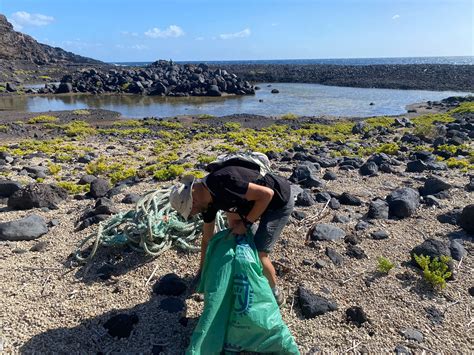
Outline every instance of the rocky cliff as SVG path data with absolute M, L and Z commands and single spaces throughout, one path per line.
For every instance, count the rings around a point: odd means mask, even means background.
M 28 35 L 15 31 L 11 23 L 9 23 L 5 16 L 0 14 L 0 60 L 17 61 L 15 60 L 28 61 L 37 64 L 70 63 L 79 63 L 100 64 L 101 62 L 93 59 L 77 55 L 66 51 L 60 48 L 38 43 L 35 39 Z

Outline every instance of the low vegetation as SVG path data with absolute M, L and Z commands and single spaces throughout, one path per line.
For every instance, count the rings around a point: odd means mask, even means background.
M 416 262 L 421 268 L 423 272 L 424 279 L 435 289 L 444 289 L 446 286 L 446 281 L 452 274 L 449 270 L 448 264 L 451 260 L 451 258 L 447 256 L 435 257 L 432 259 L 428 256 L 421 255 L 419 256 L 415 254 L 414 258 Z
M 59 120 L 57 117 L 49 115 L 40 115 L 29 119 L 27 122 L 28 124 L 47 123 L 51 123 L 59 121 Z
M 387 274 L 389 273 L 391 269 L 395 266 L 389 259 L 382 256 L 381 256 L 376 260 L 378 261 L 377 270 L 382 273 Z

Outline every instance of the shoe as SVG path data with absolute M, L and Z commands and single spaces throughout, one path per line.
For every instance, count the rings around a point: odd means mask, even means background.
M 276 302 L 279 307 L 285 302 L 285 298 L 283 293 L 278 289 L 280 288 L 275 287 L 272 291 L 275 298 Z

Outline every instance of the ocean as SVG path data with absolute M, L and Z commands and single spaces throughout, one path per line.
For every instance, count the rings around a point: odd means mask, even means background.
M 474 56 L 448 56 L 444 57 L 419 57 L 365 58 L 348 58 L 326 59 L 289 59 L 267 60 L 233 60 L 193 61 L 176 61 L 176 63 L 182 64 L 191 63 L 195 64 L 204 63 L 216 65 L 249 64 L 297 64 L 301 65 L 308 64 L 345 65 L 357 65 L 361 66 L 366 65 L 394 65 L 398 64 L 402 65 L 411 64 L 439 64 L 462 65 L 474 65 Z M 112 62 L 112 64 L 123 66 L 143 66 L 153 63 L 149 61 L 144 61 L 142 62 Z

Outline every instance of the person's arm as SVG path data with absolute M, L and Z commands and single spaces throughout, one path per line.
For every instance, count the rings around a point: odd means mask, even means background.
M 267 208 L 271 201 L 274 195 L 274 191 L 270 188 L 252 183 L 249 183 L 245 198 L 250 201 L 254 201 L 254 205 L 246 217 L 249 222 L 253 222 L 257 221 Z
M 211 221 L 213 222 L 205 223 L 203 225 L 203 236 L 201 244 L 201 253 L 200 266 L 199 270 L 201 271 L 202 270 L 206 254 L 208 244 L 210 239 L 214 236 L 215 228 L 215 220 Z

